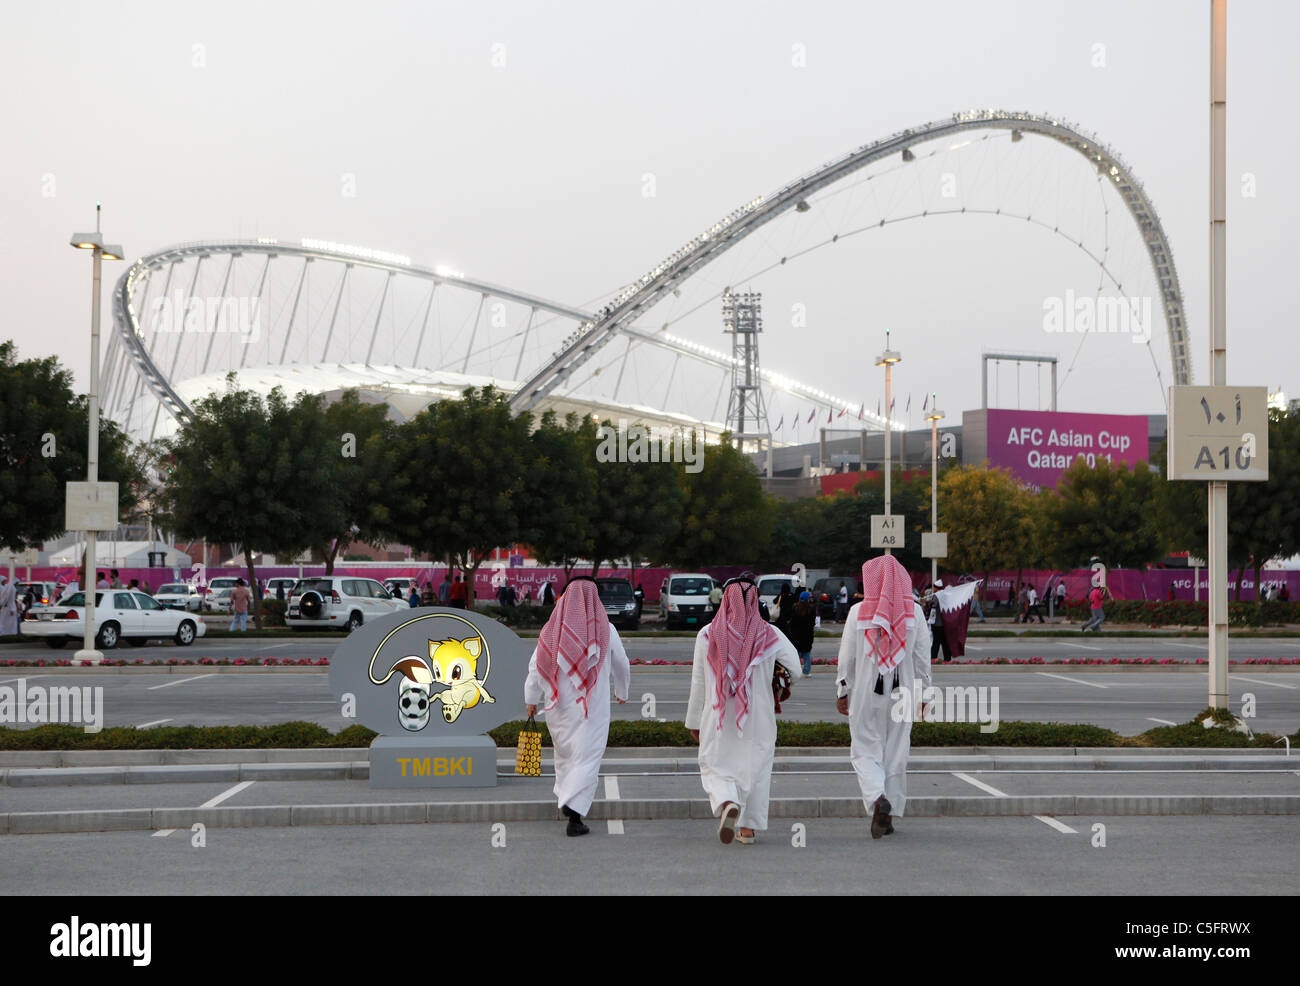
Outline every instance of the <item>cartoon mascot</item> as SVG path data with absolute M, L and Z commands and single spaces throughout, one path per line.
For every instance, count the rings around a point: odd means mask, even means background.
M 494 703 L 496 699 L 486 690 L 485 683 L 490 667 L 490 655 L 482 679 L 478 676 L 478 661 L 486 652 L 484 641 L 479 635 L 461 639 L 428 640 L 428 657 L 410 655 L 399 658 L 382 678 L 375 678 L 372 664 L 370 679 L 374 684 L 383 684 L 396 674 L 402 675 L 398 698 L 398 715 L 401 726 L 408 731 L 420 731 L 428 725 L 433 703 L 442 703 L 442 717 L 448 723 L 454 722 L 464 710 L 476 707 L 480 702 Z

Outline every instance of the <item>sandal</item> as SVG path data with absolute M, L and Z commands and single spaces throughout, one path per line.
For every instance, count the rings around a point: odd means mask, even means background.
M 739 807 L 733 802 L 726 802 L 723 807 L 718 827 L 718 836 L 721 843 L 725 845 L 731 843 L 736 836 L 735 830 L 739 815 Z

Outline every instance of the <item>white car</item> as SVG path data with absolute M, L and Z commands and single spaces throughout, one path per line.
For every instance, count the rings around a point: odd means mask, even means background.
M 166 608 L 199 612 L 201 608 L 202 598 L 195 586 L 182 582 L 163 584 L 154 595 L 154 598 Z
M 110 590 L 96 591 L 95 612 L 96 646 L 102 650 L 113 650 L 123 638 L 138 646 L 150 639 L 171 638 L 179 645 L 187 646 L 206 634 L 206 626 L 201 615 L 166 608 L 144 591 Z M 50 648 L 61 648 L 70 640 L 83 640 L 85 625 L 85 592 L 77 592 L 50 606 L 33 607 L 22 624 L 22 634 L 43 637 Z
M 408 603 L 394 597 L 376 580 L 343 576 L 305 578 L 297 582 L 287 605 L 286 623 L 290 628 L 305 629 L 342 629 L 350 633 L 366 622 L 409 608 Z
M 709 597 L 716 582 L 706 573 L 672 573 L 667 580 L 661 595 L 661 604 L 664 610 L 667 629 L 687 629 L 701 627 L 713 621 L 714 607 Z
M 203 600 L 203 608 L 211 613 L 232 613 L 232 594 L 234 590 L 232 587 L 222 587 L 214 589 L 210 588 Z
M 286 601 L 292 595 L 292 591 L 294 586 L 298 580 L 294 577 L 273 577 L 265 582 L 263 596 L 264 599 L 269 599 L 278 598 L 277 591 L 280 586 L 284 587 Z
M 758 595 L 760 602 L 767 606 L 770 612 L 774 607 L 783 587 L 789 589 L 792 593 L 796 592 L 794 575 L 789 573 L 772 573 L 760 575 L 757 579 Z

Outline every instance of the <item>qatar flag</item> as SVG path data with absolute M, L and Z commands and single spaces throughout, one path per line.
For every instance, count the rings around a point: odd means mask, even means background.
M 982 580 L 975 580 L 958 585 L 942 588 L 935 593 L 942 614 L 944 631 L 949 655 L 954 658 L 963 657 L 973 595 Z

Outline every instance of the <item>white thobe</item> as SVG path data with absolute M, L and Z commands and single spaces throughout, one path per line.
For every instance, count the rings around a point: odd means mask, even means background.
M 905 811 L 907 762 L 909 755 L 912 712 L 921 696 L 917 692 L 931 686 L 930 652 L 931 632 L 920 604 L 914 602 L 914 626 L 907 632 L 905 649 L 897 666 L 899 684 L 905 691 L 893 694 L 894 670 L 884 674 L 883 694 L 874 693 L 877 676 L 876 660 L 867 651 L 865 631 L 857 623 L 861 602 L 850 609 L 842 634 L 837 675 L 837 696 L 849 695 L 849 722 L 851 734 L 851 763 L 857 775 L 864 802 L 869 810 L 883 793 L 890 803 L 892 815 L 902 817 Z M 898 722 L 892 710 L 899 706 Z M 905 697 L 911 708 L 902 705 Z
M 18 633 L 16 602 L 16 588 L 12 582 L 8 582 L 0 589 L 0 635 L 14 635 Z
M 601 761 L 606 748 L 610 718 L 609 694 L 612 686 L 614 697 L 626 701 L 630 686 L 630 667 L 627 655 L 616 629 L 611 626 L 608 655 L 601 667 L 589 698 L 587 716 L 577 700 L 580 694 L 569 673 L 572 667 L 563 655 L 559 656 L 558 699 L 554 707 L 546 711 L 551 698 L 549 687 L 537 671 L 537 652 L 535 648 L 530 661 L 524 691 L 524 703 L 539 706 L 539 716 L 547 722 L 551 737 L 556 778 L 554 791 L 559 807 L 567 807 L 582 816 L 587 816 L 598 786 Z
M 710 627 L 706 626 L 698 634 L 694 654 L 691 689 L 685 721 L 686 728 L 700 730 L 698 761 L 702 782 L 716 817 L 726 801 L 738 804 L 740 811 L 737 827 L 759 831 L 767 829 L 770 786 L 777 732 L 771 681 L 778 661 L 789 671 L 793 683 L 803 678 L 798 654 L 784 634 L 776 633 L 777 641 L 765 650 L 752 668 L 749 716 L 742 735 L 736 728 L 736 700 L 729 698 L 722 727 L 718 728 L 718 714 L 713 708 L 716 691 L 716 679 L 707 657 Z

